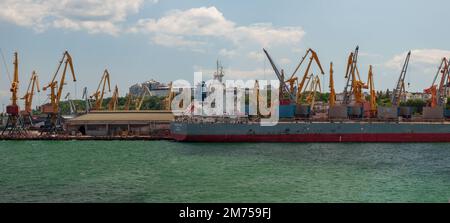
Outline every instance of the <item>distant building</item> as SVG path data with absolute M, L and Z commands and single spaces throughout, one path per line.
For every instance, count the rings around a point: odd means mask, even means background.
M 429 94 L 424 93 L 420 92 L 407 92 L 406 95 L 406 100 L 421 100 L 426 101 L 430 99 L 431 99 L 431 95 Z
M 157 81 L 153 79 L 150 80 L 142 83 L 138 83 L 133 85 L 129 88 L 129 93 L 133 96 L 139 96 L 143 94 L 144 92 L 144 86 L 147 86 L 150 91 L 152 97 L 153 96 L 166 97 L 169 93 L 169 88 L 168 86 Z

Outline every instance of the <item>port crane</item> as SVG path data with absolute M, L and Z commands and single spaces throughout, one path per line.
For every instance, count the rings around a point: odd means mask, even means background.
M 351 52 L 348 58 L 347 63 L 345 78 L 346 78 L 346 84 L 343 93 L 344 95 L 343 104 L 347 105 L 350 104 L 353 95 L 356 103 L 360 103 L 364 102 L 364 100 L 362 90 L 363 86 L 365 85 L 361 80 L 358 68 L 357 67 L 358 54 L 359 50 L 359 46 L 357 46 L 354 52 Z
M 128 111 L 129 110 L 132 99 L 132 96 L 129 92 L 126 97 L 126 102 L 124 106 L 124 110 Z
M 377 112 L 376 91 L 374 86 L 373 73 L 372 65 L 370 65 L 369 68 L 368 75 L 368 79 L 367 83 L 364 87 L 364 88 L 369 89 L 370 95 L 370 101 L 369 99 L 370 107 L 370 117 L 375 117 Z
M 145 97 L 147 94 L 151 96 L 151 93 L 149 89 L 146 85 L 143 85 L 144 91 L 140 97 L 141 98 L 138 98 L 136 102 L 136 106 L 135 108 L 138 112 L 141 109 L 143 102 L 145 98 Z
M 406 76 L 407 70 L 409 63 L 411 52 L 412 51 L 409 51 L 406 57 L 400 74 L 396 87 L 393 91 L 392 95 L 392 99 L 391 101 L 393 106 L 399 106 L 402 99 L 402 95 L 404 95 L 405 91 L 405 85 L 404 81 Z
M 45 86 L 43 88 L 44 92 L 45 91 L 50 88 L 50 95 L 51 107 L 50 111 L 45 111 L 48 115 L 46 123 L 41 134 L 44 132 L 55 133 L 63 130 L 60 121 L 60 101 L 62 94 L 63 88 L 65 84 L 65 79 L 68 65 L 71 72 L 73 82 L 76 82 L 76 78 L 74 70 L 72 58 L 68 51 L 65 51 L 60 61 L 56 71 L 50 82 Z M 62 74 L 59 83 L 56 78 L 64 61 L 64 66 Z
M 119 86 L 115 85 L 115 88 L 112 96 L 111 99 L 108 104 L 108 109 L 111 111 L 115 111 L 118 106 L 118 102 L 119 92 L 118 87 Z
M 263 48 L 263 50 L 269 61 L 276 75 L 280 82 L 281 88 L 281 92 L 283 93 L 284 91 L 287 95 L 288 94 L 290 100 L 293 102 L 296 100 L 295 93 L 296 92 L 291 91 L 284 81 L 284 74 L 281 73 L 275 64 L 268 52 Z
M 315 102 L 316 96 L 317 91 L 321 92 L 321 87 L 320 80 L 319 76 L 311 74 L 309 78 L 310 78 L 311 82 L 309 84 L 309 90 L 308 94 L 306 98 L 306 102 L 310 107 L 310 111 L 313 111 L 314 109 Z M 307 84 L 306 86 L 308 86 Z
M 25 95 L 20 99 L 24 100 L 25 108 L 22 112 L 22 116 L 25 124 L 26 120 L 27 121 L 31 124 L 32 124 L 32 117 L 31 119 L 32 112 L 32 108 L 33 98 L 35 90 L 38 92 L 40 92 L 38 77 L 37 73 L 33 70 L 32 73 L 27 89 Z
M 17 104 L 18 99 L 19 79 L 18 63 L 19 63 L 18 57 L 18 53 L 14 51 L 14 62 L 13 60 L 14 68 L 14 72 L 13 79 L 11 83 L 10 91 L 12 96 L 11 97 L 11 104 L 6 107 L 7 112 L 8 116 L 7 124 L 5 126 L 2 132 L 2 136 L 7 130 L 9 135 L 17 134 L 19 135 L 25 133 L 25 131 L 23 128 L 23 121 L 21 115 L 20 117 L 18 102 Z
M 90 99 L 88 95 L 88 91 L 86 86 L 85 88 L 84 86 L 83 91 L 82 99 L 85 100 L 85 113 L 87 113 L 91 110 L 92 106 Z
M 106 86 L 108 87 L 108 91 L 111 92 L 110 81 L 110 75 L 107 69 L 105 69 L 102 76 L 97 89 L 90 97 L 91 99 L 94 98 L 95 98 L 95 103 L 93 109 L 96 110 L 102 110 L 102 105 Z
M 291 76 L 287 81 L 291 84 L 291 89 L 293 90 L 294 88 L 292 82 L 294 82 L 298 81 L 298 78 L 296 77 L 295 76 L 297 72 L 309 54 L 311 54 L 307 67 L 301 80 L 297 87 L 296 99 L 296 103 L 299 104 L 301 103 L 302 92 L 305 84 L 305 81 L 308 79 L 309 82 L 309 77 L 308 75 L 313 61 L 316 61 L 315 62 L 319 68 L 322 75 L 324 75 L 324 72 L 319 59 L 316 52 L 310 48 L 306 51 L 305 55 L 302 58 L 294 71 Z
M 334 85 L 333 72 L 333 64 L 334 63 L 330 62 L 330 75 L 329 86 L 330 90 L 329 99 L 329 106 L 334 106 L 336 102 L 336 95 Z
M 70 114 L 73 115 L 75 115 L 77 112 L 75 104 L 73 102 L 70 97 L 70 92 L 68 92 L 65 97 L 64 99 L 67 100 L 67 101 L 69 105 Z
M 169 91 L 168 95 L 165 100 L 166 104 L 165 105 L 165 109 L 167 110 L 171 110 L 171 104 L 173 100 L 173 99 L 175 96 L 175 91 L 174 93 L 172 87 L 172 83 L 171 81 L 168 85 L 169 89 Z
M 444 57 L 443 59 L 442 57 L 441 63 L 437 71 L 432 83 L 431 87 L 428 88 L 424 90 L 424 94 L 425 93 L 431 94 L 431 104 L 430 102 L 431 107 L 441 106 L 445 104 L 446 99 L 447 95 L 448 86 L 450 82 L 449 67 L 449 63 L 448 59 Z M 441 75 L 439 85 L 435 84 L 438 79 L 439 75 Z

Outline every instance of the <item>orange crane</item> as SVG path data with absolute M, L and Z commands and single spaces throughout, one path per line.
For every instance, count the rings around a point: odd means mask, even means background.
M 336 95 L 334 86 L 333 71 L 333 64 L 334 63 L 330 62 L 330 76 L 329 85 L 330 89 L 329 102 L 329 106 L 334 106 L 336 102 Z
M 310 75 L 311 82 L 309 85 L 309 90 L 307 98 L 306 96 L 306 101 L 309 106 L 310 106 L 310 109 L 312 112 L 315 104 L 315 100 L 317 91 L 321 92 L 321 87 L 320 80 L 319 76 Z
M 370 94 L 370 101 L 369 99 L 370 105 L 370 117 L 375 117 L 377 112 L 376 92 L 374 85 L 372 66 L 372 65 L 369 66 L 368 79 L 367 84 L 363 87 L 367 89 L 368 87 Z
M 13 79 L 11 83 L 11 86 L 10 91 L 12 95 L 11 100 L 11 104 L 6 107 L 7 112 L 8 116 L 7 125 L 6 123 L 4 130 L 3 128 L 2 134 L 2 136 L 7 129 L 10 135 L 11 134 L 21 134 L 22 132 L 22 122 L 19 111 L 19 107 L 17 103 L 18 97 L 19 80 L 18 65 L 19 61 L 18 60 L 18 54 L 16 51 L 14 54 L 14 62 L 13 60 L 14 68 L 14 74 Z
M 116 85 L 112 96 L 111 99 L 108 104 L 108 109 L 111 111 L 115 111 L 118 106 L 118 99 L 119 95 L 118 86 Z
M 111 92 L 110 81 L 110 77 L 109 73 L 107 69 L 105 69 L 100 81 L 97 89 L 96 92 L 91 95 L 90 98 L 95 98 L 95 104 L 93 108 L 93 110 L 100 110 L 102 109 L 102 105 L 105 92 L 106 85 L 106 83 L 108 87 L 108 91 Z M 101 91 L 100 89 L 101 87 Z
M 45 91 L 50 88 L 50 95 L 51 107 L 52 107 L 50 111 L 44 111 L 49 114 L 47 118 L 49 122 L 46 123 L 42 132 L 48 132 L 53 133 L 58 131 L 63 130 L 60 124 L 60 111 L 59 106 L 62 94 L 63 88 L 65 84 L 65 79 L 68 65 L 72 75 L 73 82 L 76 82 L 76 78 L 75 74 L 71 55 L 66 51 L 65 51 L 60 61 L 56 71 L 50 82 L 45 86 L 43 88 L 44 92 Z M 61 77 L 59 83 L 56 79 L 63 62 L 65 63 Z
M 25 109 L 22 114 L 29 115 L 32 113 L 32 103 L 35 89 L 38 91 L 36 92 L 40 92 L 40 89 L 38 80 L 38 76 L 36 72 L 34 71 L 33 70 L 31 77 L 25 94 L 21 99 L 25 100 L 24 105 L 25 103 Z
M 352 51 L 348 57 L 345 77 L 347 81 L 344 90 L 344 97 L 343 104 L 347 104 L 346 105 L 350 104 L 352 97 L 351 98 L 352 94 L 356 103 L 361 103 L 365 101 L 364 99 L 362 90 L 365 84 L 362 82 L 360 76 L 359 71 L 357 67 L 357 63 L 359 47 L 358 45 L 353 53 Z
M 168 84 L 169 88 L 169 92 L 167 97 L 166 98 L 165 103 L 166 101 L 165 109 L 167 110 L 171 110 L 171 104 L 173 100 L 173 99 L 175 96 L 175 92 L 173 92 L 172 86 L 172 82 L 171 82 Z
M 322 75 L 324 74 L 324 72 L 319 59 L 316 52 L 310 48 L 306 51 L 306 52 L 304 56 L 302 58 L 291 76 L 288 80 L 290 82 L 293 78 L 296 82 L 299 79 L 295 77 L 295 75 L 308 55 L 311 54 L 308 64 L 301 81 L 298 85 L 297 89 L 296 100 L 297 104 L 300 104 L 302 95 L 300 94 L 302 93 L 305 82 L 309 77 L 308 76 L 311 66 L 313 61 L 315 61 L 319 68 Z
M 128 111 L 132 100 L 132 96 L 129 92 L 126 97 L 126 102 L 124 108 L 124 110 Z
M 445 102 L 447 95 L 447 90 L 448 84 L 450 80 L 449 71 L 449 63 L 448 59 L 444 57 L 443 59 L 442 57 L 441 63 L 436 74 L 432 83 L 431 87 L 428 88 L 424 90 L 424 94 L 425 93 L 431 94 L 431 104 L 430 102 L 431 107 L 442 106 Z M 439 87 L 436 83 L 437 79 L 441 73 L 441 77 L 439 85 Z

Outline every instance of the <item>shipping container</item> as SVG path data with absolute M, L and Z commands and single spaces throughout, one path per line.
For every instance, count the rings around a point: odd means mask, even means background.
M 290 104 L 288 105 L 280 105 L 279 108 L 279 117 L 282 118 L 293 118 L 294 116 L 296 107 L 295 104 Z
M 379 106 L 377 109 L 377 115 L 378 119 L 385 120 L 394 119 L 398 119 L 398 114 L 399 108 L 395 106 L 393 107 L 387 107 Z
M 433 108 L 431 107 L 424 107 L 423 110 L 423 119 L 428 120 L 434 120 L 443 119 L 444 117 L 444 111 L 443 107 L 439 106 Z
M 348 118 L 348 111 L 346 106 L 344 105 L 334 105 L 329 108 L 329 118 L 332 119 L 344 119 Z
M 297 105 L 296 107 L 295 114 L 296 116 L 301 117 L 310 117 L 311 113 L 311 110 L 310 105 Z

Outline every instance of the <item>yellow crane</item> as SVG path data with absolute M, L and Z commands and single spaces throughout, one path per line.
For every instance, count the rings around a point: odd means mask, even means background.
M 369 66 L 368 79 L 367 84 L 363 87 L 367 89 L 368 87 L 370 94 L 370 101 L 369 99 L 370 107 L 370 117 L 375 117 L 377 112 L 376 92 L 374 85 L 372 66 L 372 65 Z
M 129 110 L 132 99 L 132 96 L 129 92 L 126 97 L 126 102 L 124 108 L 124 110 L 128 111 Z
M 151 96 L 151 92 L 150 91 L 146 85 L 143 85 L 144 91 L 141 96 L 141 97 L 137 99 L 137 101 L 135 109 L 138 111 L 141 109 L 142 105 L 146 95 L 147 95 L 147 94 Z
M 50 122 L 50 126 L 45 126 L 44 131 L 55 132 L 62 129 L 58 126 L 59 116 L 59 106 L 62 94 L 63 88 L 65 84 L 65 79 L 68 65 L 72 75 L 73 82 L 76 82 L 76 78 L 75 74 L 71 55 L 65 50 L 54 75 L 51 80 L 47 85 L 43 87 L 44 92 L 50 87 L 50 100 L 52 108 L 51 111 L 47 112 L 49 116 L 48 117 Z M 63 63 L 65 63 L 61 77 L 59 83 L 56 78 Z
M 321 92 L 321 87 L 320 80 L 319 76 L 310 75 L 311 82 L 308 82 L 309 86 L 309 90 L 308 94 L 306 98 L 306 102 L 310 107 L 310 109 L 312 112 L 315 104 L 315 100 L 317 91 Z M 307 84 L 306 86 L 308 86 Z
M 329 101 L 329 105 L 330 107 L 335 105 L 336 101 L 336 95 L 334 85 L 333 72 L 333 64 L 334 63 L 330 62 L 330 75 L 329 86 L 330 90 Z
M 14 74 L 13 79 L 11 83 L 11 86 L 10 91 L 12 95 L 11 98 L 11 104 L 6 107 L 7 112 L 8 116 L 7 125 L 6 123 L 4 130 L 3 128 L 2 135 L 7 130 L 9 130 L 9 134 L 17 133 L 21 133 L 22 128 L 21 123 L 19 111 L 19 107 L 17 103 L 18 97 L 19 80 L 18 65 L 19 61 L 18 60 L 18 54 L 16 51 L 14 54 L 14 62 L 13 60 L 14 68 Z
M 353 94 L 355 102 L 357 103 L 361 103 L 365 101 L 364 99 L 362 90 L 365 85 L 361 80 L 358 68 L 357 67 L 357 60 L 359 48 L 358 45 L 355 50 L 355 52 L 351 52 L 348 58 L 345 77 L 347 80 L 347 84 L 344 90 L 344 104 L 349 104 L 351 99 L 351 95 Z M 350 92 L 348 89 L 349 85 L 351 87 Z
M 24 114 L 28 115 L 32 113 L 32 105 L 35 88 L 38 91 L 36 92 L 40 92 L 38 77 L 37 73 L 34 71 L 33 70 L 25 95 L 20 99 L 26 100 L 24 102 L 25 105 Z
M 106 83 L 108 87 L 108 91 L 111 92 L 110 81 L 110 77 L 109 73 L 107 69 L 105 69 L 102 76 L 97 89 L 90 97 L 91 99 L 94 98 L 95 98 L 95 104 L 93 109 L 96 110 L 100 110 L 102 109 L 102 105 L 105 92 L 106 85 Z
M 172 86 L 172 82 L 171 82 L 168 84 L 169 90 L 168 94 L 165 100 L 165 109 L 167 110 L 171 110 L 171 104 L 173 100 L 173 99 L 175 96 L 175 92 L 173 92 Z
M 108 109 L 111 111 L 115 111 L 118 105 L 118 99 L 119 95 L 118 86 L 116 85 L 112 96 L 111 99 L 108 104 Z
M 297 88 L 296 100 L 297 104 L 301 104 L 301 99 L 304 86 L 305 86 L 305 81 L 310 78 L 309 77 L 308 75 L 313 61 L 315 61 L 319 68 L 322 75 L 324 74 L 324 72 L 319 59 L 316 52 L 310 48 L 309 48 L 304 55 L 291 76 L 286 82 L 292 83 L 295 79 L 296 82 L 299 79 L 295 77 L 295 75 L 308 55 L 311 54 L 307 67 L 301 80 Z M 293 89 L 293 87 L 291 84 L 291 88 Z

